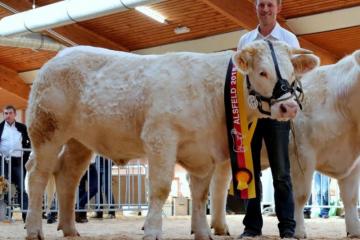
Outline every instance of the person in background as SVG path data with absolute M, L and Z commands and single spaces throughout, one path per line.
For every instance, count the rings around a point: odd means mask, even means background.
M 323 207 L 320 207 L 320 211 L 319 216 L 321 218 L 329 218 L 329 212 L 330 208 L 328 207 L 329 203 L 329 190 L 330 178 L 327 176 L 320 173 L 316 171 L 314 175 L 315 187 L 317 204 Z M 304 218 L 310 219 L 312 217 L 311 216 L 312 195 L 311 194 L 308 203 L 310 206 L 304 208 Z
M 265 119 L 259 119 L 257 125 L 251 144 L 254 169 L 256 191 L 257 197 L 247 201 L 246 214 L 243 223 L 245 226 L 244 232 L 238 238 L 256 237 L 262 235 L 263 220 L 261 213 L 261 183 L 260 178 L 261 174 L 260 159 L 260 155 L 263 139 L 267 149 L 273 180 L 275 203 L 275 211 L 279 222 L 278 226 L 281 238 L 293 238 L 295 229 L 294 210 L 294 203 L 291 179 L 290 174 L 290 166 L 288 148 L 289 140 L 290 122 L 281 122 L 267 118 Z M 281 9 L 282 5 L 282 0 L 255 0 L 256 12 L 259 24 L 255 29 L 242 36 L 238 45 L 238 50 L 242 49 L 251 42 L 257 40 L 266 39 L 272 41 L 285 41 L 289 46 L 299 48 L 299 42 L 294 34 L 281 27 L 277 21 L 277 16 Z
M 114 206 L 111 205 L 114 203 L 114 197 L 112 193 L 112 181 L 111 177 L 112 177 L 111 171 L 112 167 L 112 161 L 104 158 L 103 157 L 100 157 L 96 158 L 96 164 L 99 168 L 99 175 L 100 181 L 99 194 L 100 194 L 98 203 L 102 206 L 100 207 L 103 208 L 104 201 L 104 197 L 103 194 L 105 194 L 107 204 L 110 205 L 108 213 L 108 218 L 114 218 L 116 217 L 114 209 Z M 102 219 L 103 217 L 103 210 L 98 210 L 92 218 Z
M 95 161 L 96 155 L 94 154 L 91 159 L 91 163 L 88 170 L 83 176 L 80 181 L 78 193 L 79 197 L 78 204 L 79 211 L 76 212 L 76 219 L 75 217 L 76 222 L 80 223 L 84 223 L 88 222 L 87 216 L 87 212 L 81 210 L 85 210 L 85 207 L 88 202 L 91 198 L 95 196 L 98 191 L 98 174 Z M 87 182 L 88 184 L 89 182 L 88 187 L 87 186 Z
M 4 120 L 0 124 L 0 150 L 2 157 L 10 156 L 9 161 L 3 158 L 4 164 L 4 173 L 5 177 L 9 180 L 15 185 L 17 192 L 17 202 L 20 206 L 22 211 L 22 218 L 25 223 L 26 217 L 26 211 L 28 208 L 28 197 L 25 191 L 24 181 L 25 177 L 25 165 L 29 157 L 30 151 L 16 151 L 18 150 L 31 148 L 31 145 L 26 126 L 21 123 L 16 121 L 16 108 L 11 105 L 6 105 L 3 111 Z M 9 163 L 11 167 L 10 172 L 11 179 L 9 179 Z M 1 168 L 0 172 L 2 172 Z

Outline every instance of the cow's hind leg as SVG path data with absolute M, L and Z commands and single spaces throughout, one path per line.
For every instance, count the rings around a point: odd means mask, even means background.
M 360 238 L 360 228 L 359 217 L 357 207 L 359 192 L 360 167 L 359 163 L 356 168 L 344 179 L 338 180 L 340 191 L 341 196 L 344 206 L 345 211 L 345 215 L 346 229 L 348 237 L 356 238 Z
M 228 191 L 229 184 L 231 179 L 231 168 L 230 161 L 224 161 L 216 164 L 214 173 L 211 181 L 210 190 L 210 194 L 211 198 L 210 202 L 211 208 L 211 226 L 214 230 L 214 235 L 230 235 L 229 232 L 225 217 L 226 213 L 226 203 Z
M 206 219 L 206 210 L 205 208 L 208 197 L 209 187 L 214 168 L 210 170 L 208 175 L 204 177 L 198 177 L 190 173 L 190 185 L 192 200 L 192 220 L 191 224 L 192 232 L 194 232 L 196 240 L 207 240 L 212 239 L 211 232 Z
M 59 222 L 58 229 L 63 231 L 64 236 L 77 236 L 79 235 L 75 227 L 75 212 L 74 210 L 76 189 L 79 183 L 80 179 L 83 175 L 87 168 L 91 159 L 92 151 L 79 142 L 71 138 L 64 147 L 64 148 L 59 157 L 60 159 L 60 164 L 55 174 L 57 194 L 59 202 Z
M 34 164 L 31 168 L 29 172 L 29 184 L 28 182 L 29 190 L 29 207 L 27 216 L 26 221 L 27 239 L 43 239 L 42 226 L 42 203 L 44 190 L 47 184 L 49 177 L 52 173 L 56 163 L 57 155 L 60 149 L 61 145 L 56 143 L 55 141 L 49 141 L 40 145 L 33 141 L 34 149 L 33 147 Z
M 149 163 L 149 210 L 144 225 L 144 239 L 151 240 L 161 239 L 162 225 L 162 208 L 170 192 L 172 179 L 174 174 L 174 169 L 176 160 L 177 146 L 177 138 L 174 132 L 170 129 L 165 127 L 161 128 L 161 131 L 157 132 L 156 128 L 148 126 L 142 135 L 145 145 Z

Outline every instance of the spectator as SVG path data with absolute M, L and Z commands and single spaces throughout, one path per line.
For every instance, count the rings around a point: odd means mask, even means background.
M 243 223 L 246 228 L 239 238 L 254 237 L 262 235 L 262 231 L 263 221 L 261 213 L 261 184 L 260 177 L 261 173 L 260 162 L 260 155 L 263 139 L 267 149 L 275 193 L 275 210 L 279 222 L 278 226 L 281 238 L 292 238 L 295 230 L 294 209 L 294 204 L 290 172 L 290 166 L 288 149 L 290 125 L 289 121 L 285 122 L 281 122 L 266 118 L 268 119 L 259 119 L 251 144 L 254 168 L 254 172 L 256 191 L 256 198 L 249 200 L 247 204 L 246 213 Z M 299 42 L 294 34 L 281 27 L 276 20 L 277 16 L 281 9 L 281 0 L 255 0 L 256 12 L 259 23 L 257 28 L 243 35 L 239 41 L 238 50 L 243 48 L 252 41 L 264 39 L 272 41 L 284 41 L 292 47 L 299 47 Z
M 28 197 L 25 191 L 24 186 L 25 170 L 25 165 L 28 159 L 30 151 L 21 152 L 16 150 L 27 149 L 31 147 L 30 140 L 28 136 L 27 129 L 25 125 L 16 121 L 16 110 L 14 106 L 8 105 L 3 109 L 4 120 L 0 124 L 0 151 L 2 155 L 4 163 L 4 173 L 5 177 L 9 180 L 15 185 L 17 192 L 17 202 L 22 210 L 22 218 L 25 223 L 26 213 L 27 212 L 23 211 L 28 209 Z M 11 179 L 9 179 L 9 163 L 11 167 L 10 171 Z M 9 161 L 8 162 L 6 156 L 10 156 Z M 2 172 L 1 168 L 0 172 Z
M 95 162 L 96 155 L 94 154 L 91 160 L 91 163 L 88 170 L 80 180 L 79 189 L 78 195 L 79 195 L 78 207 L 80 211 L 76 213 L 76 219 L 75 217 L 76 222 L 80 223 L 84 223 L 88 222 L 87 216 L 87 212 L 85 211 L 85 207 L 88 202 L 91 198 L 95 196 L 98 191 L 98 175 L 96 167 Z M 87 183 L 90 183 L 88 185 L 88 189 L 87 187 Z M 89 182 L 88 182 L 88 178 L 90 180 Z M 89 177 L 88 177 L 88 173 L 89 173 Z
M 51 204 L 50 211 L 51 212 L 48 212 L 46 216 L 47 222 L 49 224 L 55 223 L 57 220 L 57 212 L 53 210 L 57 209 L 56 208 L 56 204 L 55 197 Z
M 114 198 L 112 192 L 112 178 L 111 180 L 112 174 L 111 172 L 112 168 L 112 161 L 104 158 L 102 157 L 97 157 L 96 160 L 96 165 L 98 166 L 99 172 L 100 181 L 99 196 L 99 202 L 96 202 L 101 205 L 101 208 L 103 208 L 104 201 L 104 197 L 103 194 L 105 194 L 107 204 L 108 204 L 110 209 L 114 209 L 114 206 L 111 205 L 114 203 Z M 96 218 L 99 219 L 103 218 L 103 211 L 101 210 L 102 211 L 97 211 L 94 217 L 92 218 Z M 115 211 L 113 210 L 109 210 L 108 213 L 108 218 L 115 218 Z
M 320 212 L 318 216 L 322 218 L 328 218 L 329 216 L 329 212 L 330 208 L 328 207 L 329 203 L 329 189 L 330 179 L 328 176 L 320 174 L 319 172 L 315 172 L 314 176 L 315 186 L 317 204 L 320 206 Z M 311 215 L 312 195 L 311 194 L 308 203 L 310 206 L 304 208 L 304 218 L 305 218 L 311 219 Z

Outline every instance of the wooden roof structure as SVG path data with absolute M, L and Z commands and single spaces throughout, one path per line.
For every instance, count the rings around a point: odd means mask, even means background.
M 253 0 L 165 0 L 150 6 L 164 15 L 168 19 L 168 24 L 161 24 L 134 10 L 125 11 L 52 29 L 57 33 L 79 45 L 89 45 L 108 48 L 123 51 L 137 51 L 144 49 L 191 40 L 215 36 L 221 34 L 256 28 L 257 22 Z M 20 73 L 39 69 L 43 64 L 54 56 L 56 52 L 4 46 L 0 46 L 0 106 L 11 103 L 20 108 L 25 108 L 30 87 L 20 76 Z M 357 24 L 351 26 L 317 32 L 302 34 L 297 34 L 302 47 L 312 50 L 320 57 L 323 63 L 333 63 L 344 56 L 360 48 L 360 17 L 358 17 Z M 287 21 L 292 19 L 360 7 L 360 0 L 324 0 L 320 1 L 306 0 L 283 0 L 283 6 L 279 18 L 280 24 L 292 30 Z M 4 4 L 19 12 L 31 9 L 33 0 L 0 0 Z M 187 26 L 192 31 L 184 34 L 175 34 L 174 29 L 179 26 Z M 37 7 L 58 2 L 58 0 L 35 0 Z M 13 13 L 0 5 L 0 19 Z M 42 32 L 50 37 L 66 44 L 61 40 L 49 33 Z

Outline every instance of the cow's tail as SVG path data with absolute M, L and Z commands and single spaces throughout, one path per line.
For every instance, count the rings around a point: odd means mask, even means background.
M 51 175 L 48 181 L 45 192 L 46 192 L 47 199 L 46 212 L 49 213 L 52 205 L 53 199 L 54 199 L 56 190 L 55 179 L 54 175 Z

